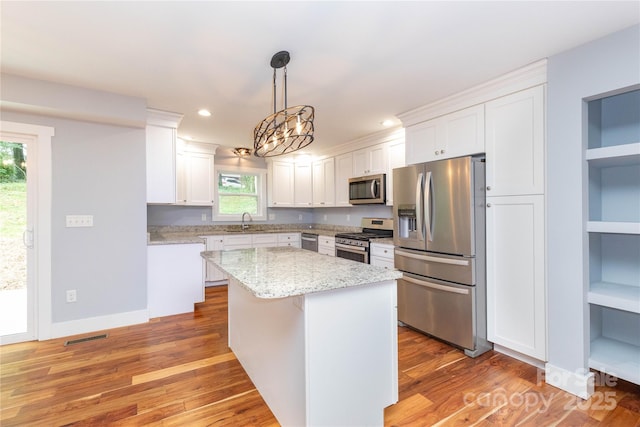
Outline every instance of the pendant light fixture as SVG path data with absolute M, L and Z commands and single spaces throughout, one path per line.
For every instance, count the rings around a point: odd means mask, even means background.
M 273 113 L 261 121 L 254 129 L 254 155 L 260 157 L 271 157 L 290 153 L 308 146 L 314 139 L 314 107 L 307 105 L 300 105 L 292 107 L 287 107 L 287 65 L 291 59 L 288 51 L 280 51 L 273 56 L 270 63 L 273 70 Z M 284 97 L 282 110 L 276 112 L 276 71 L 283 67 Z

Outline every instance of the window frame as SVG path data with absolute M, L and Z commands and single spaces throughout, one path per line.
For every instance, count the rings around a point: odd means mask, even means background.
M 221 165 L 214 170 L 214 203 L 212 207 L 212 215 L 213 221 L 222 221 L 226 222 L 242 220 L 242 213 L 236 214 L 222 214 L 219 212 L 220 202 L 220 195 L 218 189 L 218 183 L 220 174 L 238 175 L 253 175 L 257 176 L 257 182 L 256 187 L 258 202 L 258 214 L 250 214 L 253 221 L 267 221 L 267 170 L 263 169 L 232 166 Z

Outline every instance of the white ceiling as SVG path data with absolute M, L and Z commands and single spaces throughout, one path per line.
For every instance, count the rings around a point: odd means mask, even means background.
M 557 53 L 640 22 L 640 2 L 548 2 L 432 2 L 428 1 L 400 2 L 212 2 L 164 2 L 148 1 L 126 2 L 1 2 L 1 66 L 3 72 L 146 98 L 149 107 L 185 114 L 178 135 L 228 146 L 252 146 L 252 128 L 271 111 L 272 54 L 285 49 L 292 54 L 288 69 L 288 105 L 309 104 L 316 108 L 316 141 L 309 147 L 311 152 L 383 130 L 379 122 Z M 196 114 L 199 108 L 209 108 L 213 116 L 204 119 Z

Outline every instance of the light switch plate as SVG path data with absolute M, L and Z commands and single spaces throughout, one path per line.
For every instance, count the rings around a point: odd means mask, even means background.
M 93 215 L 66 215 L 66 227 L 93 227 Z

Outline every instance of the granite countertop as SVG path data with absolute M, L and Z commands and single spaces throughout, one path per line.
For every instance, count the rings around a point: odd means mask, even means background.
M 223 226 L 150 226 L 148 229 L 148 245 L 184 244 L 201 243 L 206 243 L 204 237 L 208 236 L 221 235 L 255 234 L 300 232 L 329 236 L 335 236 L 335 233 L 360 231 L 361 228 L 354 227 L 308 224 L 303 225 L 281 224 L 279 225 L 250 225 L 249 229 L 242 232 L 239 225 Z
M 282 298 L 329 290 L 349 287 L 397 279 L 403 275 L 400 271 L 387 269 L 340 258 L 332 257 L 301 249 L 290 247 L 273 247 L 269 248 L 242 249 L 227 251 L 206 251 L 201 254 L 204 259 L 215 264 L 227 274 L 234 277 L 240 284 L 259 298 Z

